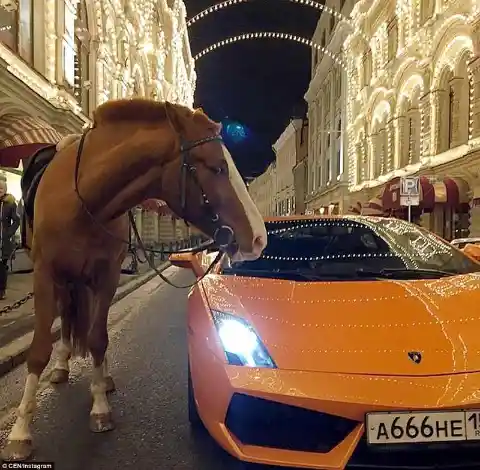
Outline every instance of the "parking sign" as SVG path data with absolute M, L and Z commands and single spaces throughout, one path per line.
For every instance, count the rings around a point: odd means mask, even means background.
M 417 175 L 412 177 L 402 177 L 400 181 L 400 205 L 405 206 L 418 206 L 420 202 L 420 179 Z

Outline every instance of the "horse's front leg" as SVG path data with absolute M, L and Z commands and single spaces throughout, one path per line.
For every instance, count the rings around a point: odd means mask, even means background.
M 31 428 L 31 424 L 36 407 L 36 395 L 40 376 L 48 364 L 52 351 L 52 344 L 51 329 L 56 309 L 56 295 L 53 278 L 48 275 L 48 271 L 35 265 L 34 278 L 34 290 L 35 324 L 34 335 L 27 359 L 27 366 L 28 372 L 23 396 L 17 411 L 17 418 L 9 435 L 7 443 L 3 451 L 3 459 L 8 460 L 26 460 L 31 454 L 33 450 Z

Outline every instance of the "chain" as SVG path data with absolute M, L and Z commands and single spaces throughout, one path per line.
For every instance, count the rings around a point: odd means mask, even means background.
M 11 312 L 11 311 L 15 310 L 33 298 L 34 294 L 33 292 L 29 292 L 26 296 L 22 298 L 10 305 L 5 306 L 4 308 L 0 309 L 0 315 Z

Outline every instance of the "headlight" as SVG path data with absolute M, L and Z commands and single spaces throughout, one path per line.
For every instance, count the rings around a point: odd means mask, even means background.
M 223 347 L 228 361 L 230 365 L 237 365 L 255 367 L 277 368 L 275 364 L 253 328 L 243 319 L 222 312 L 212 311 L 213 318 Z

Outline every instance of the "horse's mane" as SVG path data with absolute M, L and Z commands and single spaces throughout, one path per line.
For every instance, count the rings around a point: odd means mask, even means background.
M 125 99 L 108 101 L 97 108 L 94 113 L 94 126 L 114 123 L 124 121 L 151 122 L 163 122 L 167 116 L 167 103 L 145 99 L 141 98 L 136 98 L 132 99 Z M 186 116 L 195 114 L 189 108 L 176 104 L 168 103 L 171 106 L 178 112 Z

